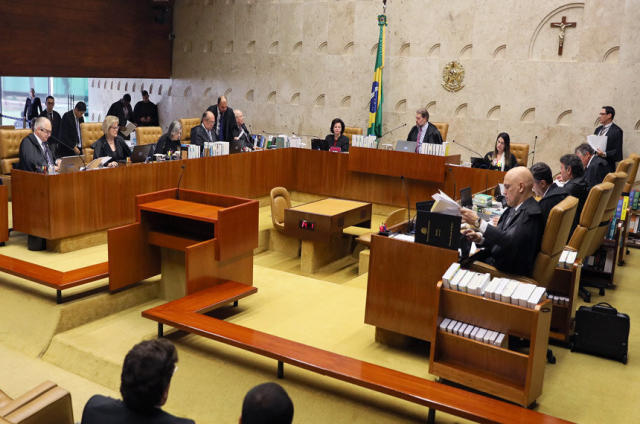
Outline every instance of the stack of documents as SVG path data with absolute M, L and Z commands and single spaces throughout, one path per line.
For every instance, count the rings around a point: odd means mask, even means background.
M 445 156 L 449 155 L 449 144 L 447 141 L 442 144 L 423 143 L 420 145 L 419 152 L 421 154 L 433 155 L 438 156 Z
M 195 158 L 199 158 L 200 156 L 200 146 L 192 144 L 188 144 L 190 145 L 187 145 L 187 158 L 190 159 Z
M 576 251 L 568 250 L 563 250 L 559 258 L 558 267 L 566 269 L 571 269 L 577 258 L 577 253 Z
M 358 147 L 369 148 L 377 148 L 378 146 L 377 140 L 376 136 L 371 136 L 357 135 L 353 134 L 352 137 L 352 146 Z
M 506 348 L 508 344 L 508 340 L 505 334 L 500 332 L 476 326 L 449 318 L 444 318 L 439 325 L 440 330 L 448 333 L 478 341 L 479 342 Z
M 444 214 L 456 216 L 460 216 L 460 207 L 457 202 L 440 190 L 439 189 L 439 193 L 434 194 L 432 197 L 435 201 L 435 202 L 431 209 L 431 212 Z

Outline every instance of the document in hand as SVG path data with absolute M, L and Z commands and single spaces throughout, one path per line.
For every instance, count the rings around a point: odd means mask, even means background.
M 132 131 L 136 129 L 136 125 L 133 123 L 129 121 L 127 121 L 125 128 L 121 133 L 126 137 L 128 137 Z
M 587 142 L 596 152 L 599 148 L 602 152 L 606 151 L 607 140 L 607 136 L 589 135 L 587 137 Z
M 438 191 L 440 192 L 435 194 L 431 197 L 436 201 L 431 209 L 431 212 L 439 213 L 444 214 L 456 216 L 460 216 L 460 207 L 457 202 L 440 190 Z

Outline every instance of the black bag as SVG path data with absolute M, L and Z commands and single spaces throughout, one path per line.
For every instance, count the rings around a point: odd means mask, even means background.
M 592 306 L 581 306 L 576 313 L 575 328 L 571 350 L 584 352 L 614 359 L 627 364 L 628 340 L 630 328 L 630 320 L 627 314 L 620 313 L 608 303 L 603 302 Z

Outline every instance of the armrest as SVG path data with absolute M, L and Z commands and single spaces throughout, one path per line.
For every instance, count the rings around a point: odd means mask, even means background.
M 0 391 L 0 408 L 2 408 L 7 404 L 13 400 L 13 399 L 1 390 Z
M 475 272 L 486 273 L 491 274 L 492 278 L 508 278 L 522 282 L 538 285 L 540 284 L 537 281 L 529 277 L 527 277 L 516 275 L 504 273 L 496 269 L 495 267 L 480 261 L 473 261 L 468 268 Z
M 43 383 L 30 390 L 13 400 L 9 402 L 0 409 L 0 417 L 5 417 L 17 409 L 21 407 L 35 399 L 58 385 L 50 381 L 47 381 Z
M 43 423 L 74 424 L 71 396 L 68 391 L 58 386 L 56 386 L 41 395 L 8 414 L 3 417 L 11 423 L 27 423 L 32 424 Z

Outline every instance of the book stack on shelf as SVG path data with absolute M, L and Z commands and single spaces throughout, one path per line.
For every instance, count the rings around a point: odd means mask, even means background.
M 606 240 L 614 240 L 616 235 L 616 228 L 619 223 L 626 220 L 626 218 L 629 202 L 629 196 L 623 195 L 619 200 L 614 216 L 611 220 L 608 230 L 605 236 Z
M 629 218 L 627 238 L 626 242 L 628 247 L 640 248 L 640 190 L 632 190 L 629 194 Z
M 437 285 L 437 301 L 435 310 L 434 331 L 435 336 L 430 349 L 430 373 L 447 380 L 526 406 L 531 405 L 542 392 L 552 309 L 551 301 L 545 297 L 545 288 L 506 278 L 491 278 L 487 275 L 460 269 L 459 264 L 452 264 Z M 508 342 L 510 337 L 529 340 L 529 348 L 527 352 L 511 349 Z M 443 323 L 448 319 L 449 323 L 443 329 Z

